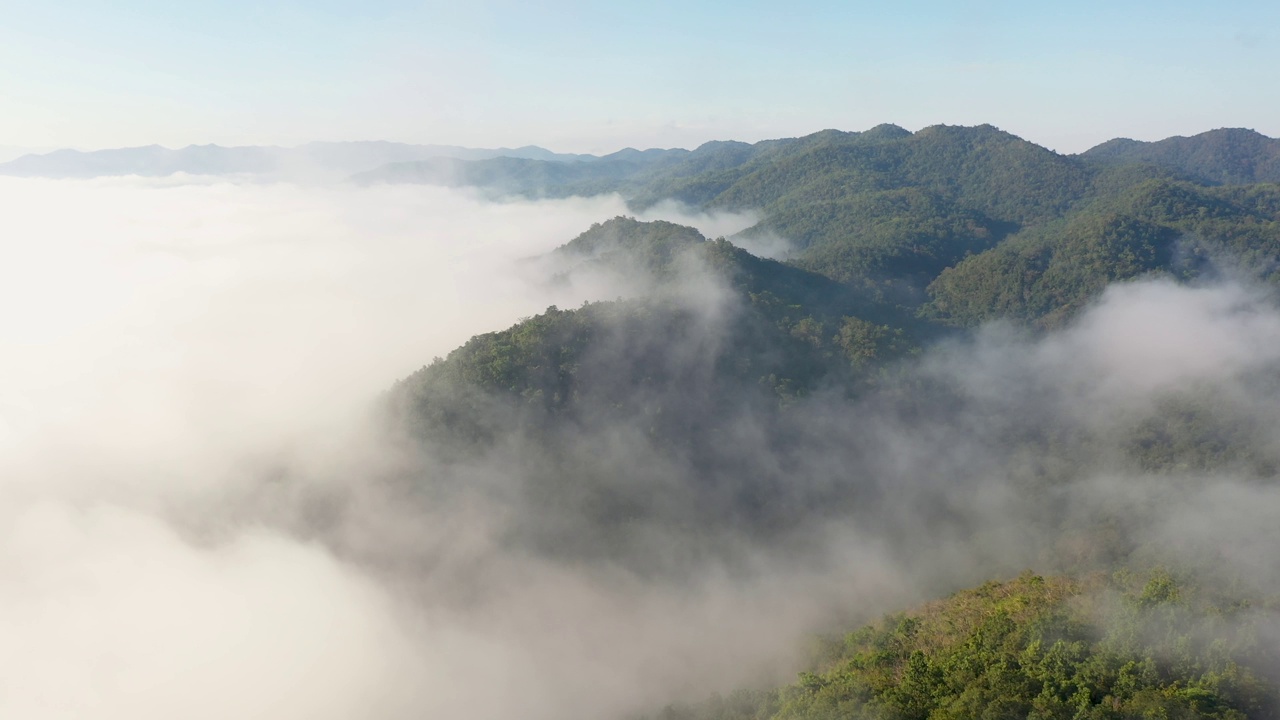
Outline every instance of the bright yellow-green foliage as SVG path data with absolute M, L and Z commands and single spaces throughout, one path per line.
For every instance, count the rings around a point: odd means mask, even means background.
M 1274 653 L 1257 633 L 1258 623 L 1276 620 L 1275 609 L 1214 597 L 1209 592 L 1184 586 L 1169 573 L 1157 570 L 1142 578 L 1126 574 L 1080 580 L 1027 574 L 1007 582 L 990 582 L 827 642 L 820 668 L 802 673 L 795 685 L 764 693 L 740 693 L 693 708 L 668 709 L 665 715 L 690 718 L 804 720 L 846 718 L 921 720 L 968 719 L 1271 718 L 1277 713 Z

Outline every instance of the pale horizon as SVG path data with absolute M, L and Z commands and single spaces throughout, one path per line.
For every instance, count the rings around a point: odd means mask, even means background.
M 489 148 L 535 145 L 559 152 L 603 154 L 625 147 L 694 147 L 708 140 L 790 138 L 826 128 L 858 130 L 889 122 L 913 130 L 926 126 L 990 124 L 1061 153 L 1076 153 L 1117 136 L 1149 141 L 1224 127 L 1249 127 L 1272 137 L 1280 135 L 1280 101 L 1273 95 L 1280 50 L 1268 28 L 1280 27 L 1280 7 L 1259 2 L 1130 4 L 1077 3 L 1065 8 L 996 2 L 960 8 L 932 0 L 919 0 L 891 10 L 811 1 L 785 9 L 759 4 L 618 3 L 603 7 L 563 0 L 534 7 L 499 1 L 464 6 L 384 0 L 356 5 L 228 2 L 206 7 L 162 6 L 135 0 L 104 6 L 81 0 L 9 7 L 0 36 L 0 147 L 101 149 L 152 145 L 294 146 L 314 141 L 379 140 Z
M 349 139 L 322 139 L 283 144 L 259 143 L 236 144 L 213 142 L 192 142 L 180 144 L 150 143 L 135 145 L 92 147 L 55 146 L 35 147 L 0 146 L 0 163 L 27 155 L 41 155 L 64 150 L 71 150 L 88 153 L 107 150 L 130 149 L 158 146 L 170 150 L 178 150 L 190 147 L 265 147 L 294 148 L 312 144 L 383 143 L 423 146 L 434 146 L 489 150 L 505 149 L 514 150 L 530 147 L 536 147 L 559 154 L 585 154 L 601 156 L 627 149 L 695 149 L 706 142 L 729 141 L 752 143 L 770 140 L 800 137 L 826 130 L 836 130 L 844 132 L 861 132 L 871 129 L 875 125 L 862 128 L 819 128 L 804 133 L 744 139 L 736 137 L 715 137 L 699 142 L 680 145 L 651 145 L 639 143 L 593 150 L 568 148 L 532 142 L 515 142 L 498 145 L 465 145 L 457 143 L 424 141 L 420 142 L 381 138 Z M 900 126 L 914 133 L 924 128 L 939 125 L 961 125 L 969 127 L 987 124 L 1063 155 L 1078 154 L 1105 142 L 1116 139 L 1128 139 L 1143 142 L 1154 142 L 1175 137 L 1189 137 L 1220 129 L 1239 129 L 1253 131 L 1272 138 L 1279 136 L 1253 127 L 1237 126 L 1223 126 L 1207 127 L 1199 130 L 1148 137 L 1137 137 L 1130 135 L 1112 135 L 1069 149 L 1053 147 L 1034 138 L 991 123 L 954 124 L 948 123 L 933 123 L 917 127 Z

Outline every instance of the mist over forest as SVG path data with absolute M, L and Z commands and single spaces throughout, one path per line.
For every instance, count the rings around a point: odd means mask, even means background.
M 1238 129 L 1152 143 L 1111 141 L 1080 155 L 1061 155 L 989 126 L 906 129 L 885 125 L 862 132 L 585 157 L 453 152 L 297 183 L 272 172 L 60 171 L 60 177 L 0 177 L 2 377 L 0 443 L 0 716 L 20 718 L 383 718 L 755 720 L 798 718 L 1268 718 L 1280 714 L 1280 484 L 1280 182 L 1277 140 Z

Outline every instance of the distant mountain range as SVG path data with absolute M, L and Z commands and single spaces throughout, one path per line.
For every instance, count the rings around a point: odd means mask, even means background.
M 596 163 L 553 166 L 542 158 L 499 154 L 486 158 L 425 159 L 398 161 L 354 176 L 361 184 L 403 182 L 483 187 L 499 193 L 529 196 L 561 196 L 617 191 L 649 204 L 665 193 L 676 192 L 693 196 L 687 200 L 698 204 L 707 200 L 719 182 L 750 166 L 771 164 L 774 159 L 807 152 L 810 148 L 854 144 L 862 146 L 892 141 L 925 147 L 940 133 L 957 133 L 966 128 L 933 125 L 914 133 L 888 123 L 863 132 L 822 131 L 804 137 L 762 141 L 754 144 L 719 141 L 708 142 L 694 150 L 625 150 L 598 158 Z M 1145 165 L 1169 172 L 1181 178 L 1207 184 L 1243 184 L 1280 181 L 1280 141 L 1247 129 L 1217 129 L 1191 137 L 1173 137 L 1155 143 L 1116 138 L 1077 155 L 1062 155 L 986 125 L 972 129 L 994 131 L 1036 150 L 1038 155 L 1052 155 L 1084 168 L 1108 165 Z M 684 181 L 699 176 L 696 189 Z
M 557 163 L 594 160 L 596 156 L 555 153 L 539 147 L 480 149 L 443 145 L 418 145 L 380 141 L 365 142 L 316 142 L 295 147 L 192 145 L 177 150 L 155 145 L 140 147 L 86 151 L 64 149 L 44 154 L 28 154 L 0 164 L 0 175 L 25 177 L 78 178 L 131 175 L 159 177 L 180 173 L 199 175 L 221 175 L 246 174 L 286 178 L 311 177 L 323 179 L 340 179 L 394 163 L 442 158 L 461 160 L 479 160 L 501 157 Z
M 419 145 L 381 141 L 359 142 L 316 142 L 294 147 L 193 145 L 175 150 L 156 145 L 95 151 L 59 150 L 42 154 L 28 154 L 0 164 L 0 176 L 75 178 L 127 175 L 157 177 L 180 173 L 199 175 L 243 174 L 285 178 L 351 179 L 361 184 L 408 183 L 481 187 L 498 194 L 533 196 L 562 196 L 616 191 L 650 203 L 666 190 L 705 195 L 715 185 L 710 173 L 732 173 L 753 161 L 769 163 L 769 158 L 856 138 L 860 144 L 929 136 L 948 126 L 935 126 L 913 133 L 893 125 L 882 125 L 863 132 L 823 131 L 802 137 L 756 142 L 712 141 L 693 149 L 626 149 L 605 155 L 557 153 L 537 146 L 483 149 L 446 145 Z M 1061 155 L 1027 142 L 1038 151 L 1091 166 L 1144 165 L 1165 170 L 1181 178 L 1207 184 L 1243 184 L 1280 181 L 1280 140 L 1246 129 L 1228 128 L 1153 142 L 1116 138 L 1076 155 Z M 695 176 L 701 176 L 699 188 L 677 186 Z

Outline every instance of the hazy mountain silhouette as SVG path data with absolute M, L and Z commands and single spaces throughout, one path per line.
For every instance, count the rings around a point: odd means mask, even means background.
M 44 154 L 30 154 L 0 164 L 0 175 L 27 177 L 73 178 L 130 175 L 158 177 L 179 173 L 198 175 L 246 174 L 291 177 L 315 176 L 341 178 L 392 163 L 437 158 L 476 160 L 501 157 L 520 158 L 556 163 L 596 160 L 595 156 L 556 153 L 536 146 L 525 146 L 520 148 L 478 149 L 444 145 L 417 145 L 380 141 L 364 142 L 315 142 L 295 147 L 192 145 L 176 150 L 157 145 L 92 151 L 60 150 Z

